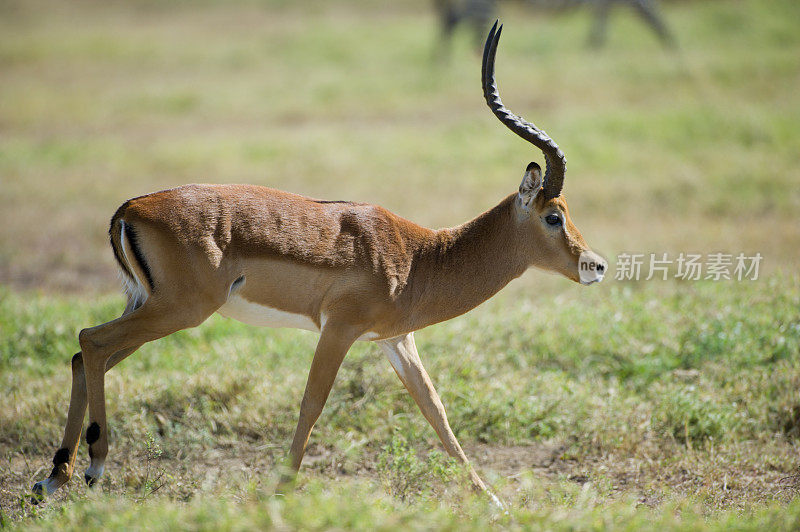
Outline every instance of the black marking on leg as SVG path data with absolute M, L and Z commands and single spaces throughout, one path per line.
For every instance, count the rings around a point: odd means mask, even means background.
M 89 446 L 88 454 L 89 454 L 90 459 L 92 459 L 94 458 L 94 454 L 91 446 Z
M 69 448 L 59 448 L 55 454 L 53 459 L 53 463 L 56 467 L 64 463 L 68 463 L 70 456 L 70 452 Z
M 49 476 L 50 478 L 54 478 L 58 476 L 60 466 L 64 464 L 69 462 L 70 457 L 70 453 L 69 448 L 61 448 L 56 451 L 53 460 L 54 467 L 53 467 Z
M 95 485 L 97 482 L 97 478 L 91 476 L 87 474 L 84 474 L 85 481 L 87 485 L 87 486 L 91 487 Z
M 100 436 L 100 425 L 96 422 L 91 423 L 86 432 L 86 441 L 90 446 L 98 440 Z

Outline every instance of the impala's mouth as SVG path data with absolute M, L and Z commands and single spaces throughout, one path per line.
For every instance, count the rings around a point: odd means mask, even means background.
M 608 263 L 601 256 L 594 252 L 588 250 L 581 253 L 578 262 L 578 269 L 580 284 L 587 285 L 602 281 L 607 270 Z

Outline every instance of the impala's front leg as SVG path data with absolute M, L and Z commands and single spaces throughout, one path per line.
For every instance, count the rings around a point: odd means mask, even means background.
M 309 437 L 314 425 L 323 409 L 341 364 L 346 354 L 359 333 L 354 329 L 337 325 L 329 320 L 323 329 L 313 359 L 300 409 L 299 418 L 290 451 L 292 472 L 296 473 L 299 469 L 304 455 Z M 290 479 L 284 478 L 284 483 Z
M 424 416 L 436 432 L 445 448 L 446 452 L 467 467 L 472 483 L 476 489 L 488 493 L 501 508 L 502 505 L 495 495 L 490 492 L 472 467 L 455 436 L 449 424 L 444 407 L 419 357 L 414 341 L 413 332 L 406 335 L 377 342 L 386 354 L 398 376 L 417 404 Z

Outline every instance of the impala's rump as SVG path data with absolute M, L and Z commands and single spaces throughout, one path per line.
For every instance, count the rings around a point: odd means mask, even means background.
M 137 308 L 144 303 L 153 289 L 153 281 L 151 271 L 143 254 L 134 228 L 116 215 L 124 209 L 121 207 L 112 219 L 109 231 L 111 244 L 114 255 L 120 270 L 120 275 L 132 310 Z

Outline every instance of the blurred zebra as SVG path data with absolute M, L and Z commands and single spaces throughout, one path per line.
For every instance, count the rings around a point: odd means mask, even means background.
M 676 41 L 659 12 L 657 0 L 524 0 L 526 4 L 536 8 L 555 10 L 563 10 L 576 7 L 587 6 L 592 7 L 595 12 L 594 20 L 587 43 L 593 47 L 600 47 L 605 43 L 608 15 L 613 5 L 622 5 L 633 9 L 653 31 L 665 47 L 676 47 Z M 441 29 L 442 49 L 448 48 L 455 28 L 462 23 L 469 25 L 474 33 L 476 45 L 479 48 L 484 38 L 486 31 L 492 20 L 496 19 L 497 0 L 434 0 L 435 8 L 439 17 Z

